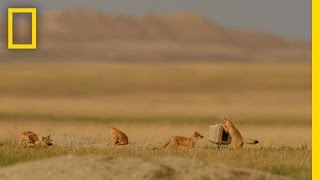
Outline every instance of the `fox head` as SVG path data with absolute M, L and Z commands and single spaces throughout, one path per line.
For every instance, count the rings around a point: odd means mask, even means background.
M 195 131 L 194 134 L 195 137 L 198 138 L 203 138 L 205 136 L 203 136 L 197 131 Z
M 54 144 L 52 143 L 53 141 L 50 136 L 50 134 L 46 135 L 48 136 L 43 136 L 42 138 L 42 142 L 48 146 L 52 146 Z
M 36 143 L 35 142 L 35 140 L 34 140 L 32 135 L 28 135 L 28 138 L 26 139 L 27 143 L 32 144 Z
M 106 128 L 107 130 L 112 129 L 116 128 L 115 127 L 115 124 L 112 125 L 114 126 L 106 126 Z
M 224 117 L 224 121 L 226 128 L 228 128 L 232 126 L 234 126 L 232 120 L 232 118 L 230 117 Z

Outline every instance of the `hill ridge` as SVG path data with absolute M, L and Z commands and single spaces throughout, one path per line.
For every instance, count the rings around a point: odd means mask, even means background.
M 41 54 L 45 54 L 51 57 L 58 58 L 56 54 L 58 52 L 61 59 L 85 57 L 81 55 L 84 54 L 87 58 L 93 56 L 98 59 L 103 59 L 145 61 L 142 59 L 150 59 L 147 61 L 153 61 L 151 56 L 152 52 L 158 61 L 189 61 L 204 60 L 208 61 L 230 59 L 228 60 L 241 59 L 263 59 L 266 54 L 268 59 L 274 57 L 277 59 L 309 59 L 311 50 L 308 44 L 265 33 L 250 31 L 239 30 L 221 26 L 221 25 L 193 12 L 180 12 L 163 15 L 148 14 L 141 16 L 128 16 L 109 14 L 100 11 L 81 9 L 50 12 L 39 17 L 38 31 L 39 47 L 37 52 L 32 54 L 37 57 Z M 17 37 L 23 37 L 28 35 L 29 31 L 18 31 Z M 3 53 L 2 57 L 16 56 L 10 53 Z M 21 22 L 21 27 L 27 27 Z

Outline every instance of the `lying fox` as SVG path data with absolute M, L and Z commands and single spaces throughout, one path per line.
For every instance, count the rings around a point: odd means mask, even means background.
M 199 138 L 203 138 L 203 136 L 198 132 L 196 130 L 190 138 L 179 136 L 174 136 L 168 139 L 163 146 L 164 149 L 166 149 L 169 144 L 173 143 L 173 149 L 177 149 L 180 145 L 188 147 L 190 149 L 194 147 Z
M 50 138 L 50 134 L 49 134 L 46 136 L 42 137 L 42 138 L 40 141 L 37 134 L 31 131 L 26 131 L 21 134 L 21 136 L 19 146 L 20 147 L 22 143 L 26 143 L 27 145 L 29 144 L 33 146 L 34 145 L 40 145 L 44 147 L 52 146 L 53 145 L 52 141 L 54 141 Z
M 110 133 L 112 137 L 110 141 L 106 143 L 108 144 L 106 145 L 110 144 L 117 145 L 125 145 L 129 143 L 128 140 L 128 138 L 126 134 L 118 129 L 114 127 L 107 127 L 109 126 L 106 127 L 109 132 Z
M 225 131 L 230 134 L 231 137 L 234 144 L 234 148 L 237 150 L 239 150 L 243 148 L 243 145 L 244 143 L 249 144 L 258 144 L 259 142 L 258 140 L 248 139 L 243 139 L 243 138 L 239 131 L 235 126 L 233 123 L 231 118 L 224 117 L 224 121 L 225 123 L 226 124 L 222 125 Z

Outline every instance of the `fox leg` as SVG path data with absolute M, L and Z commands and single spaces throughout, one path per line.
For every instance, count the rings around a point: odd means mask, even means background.
M 242 149 L 244 144 L 244 142 L 241 142 L 240 145 L 241 150 Z
M 179 145 L 180 144 L 176 141 L 174 141 L 173 144 L 173 149 L 176 150 L 178 149 Z
M 109 140 L 111 141 L 107 142 L 107 145 L 111 145 L 109 144 L 115 145 L 119 142 L 115 140 Z
M 225 125 L 221 124 L 221 125 L 226 133 L 229 133 L 228 130 Z
M 119 145 L 125 145 L 129 143 L 123 142 L 118 142 Z
M 193 146 L 189 145 L 188 148 L 189 151 L 191 152 L 195 151 L 194 150 Z
M 114 137 L 112 137 L 107 143 L 107 145 L 112 144 L 116 144 L 117 143 L 117 139 Z
M 243 142 L 236 142 L 235 145 L 235 149 L 237 150 L 241 150 L 243 147 Z
M 163 146 L 163 150 L 164 149 L 168 148 L 166 147 L 169 146 L 172 141 L 172 139 L 168 139 L 170 140 L 167 140 Z
M 173 149 L 176 150 L 177 150 L 179 146 L 180 145 L 176 143 L 173 145 Z
M 37 143 L 28 143 L 27 141 L 27 147 L 33 147 L 38 144 L 40 143 L 35 144 Z
M 114 138 L 112 142 L 113 145 L 115 145 L 119 143 L 119 142 L 117 138 Z

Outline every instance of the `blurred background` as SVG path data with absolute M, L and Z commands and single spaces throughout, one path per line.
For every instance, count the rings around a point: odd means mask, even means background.
M 143 139 L 145 135 L 137 132 L 138 128 L 149 127 L 144 133 L 148 133 L 151 138 L 162 138 L 163 132 L 190 135 L 193 129 L 200 129 L 205 135 L 210 124 L 220 123 L 225 115 L 231 116 L 247 134 L 258 138 L 266 144 L 295 145 L 304 143 L 311 144 L 311 1 L 301 0 L 266 1 L 246 0 L 241 1 L 141 0 L 121 1 L 117 0 L 99 1 L 69 0 L 63 1 L 35 0 L 31 1 L 1 0 L 0 5 L 0 125 L 0 135 L 7 137 L 17 136 L 17 132 L 28 129 L 70 133 L 85 132 L 86 135 L 104 136 L 104 125 L 115 123 L 137 137 Z M 8 7 L 38 7 L 38 50 L 29 51 L 7 50 L 7 35 L 6 15 Z M 22 15 L 15 15 L 14 30 L 14 42 L 30 42 L 30 16 Z

